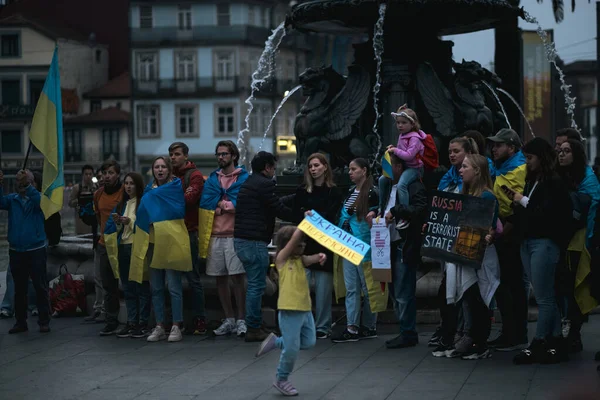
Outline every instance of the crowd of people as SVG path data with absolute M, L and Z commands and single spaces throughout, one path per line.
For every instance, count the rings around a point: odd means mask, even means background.
M 121 181 L 120 165 L 112 159 L 103 164 L 98 188 L 93 181 L 94 167 L 83 166 L 81 183 L 73 189 L 69 205 L 77 209 L 79 220 L 97 234 L 94 250 L 96 296 L 92 314 L 85 321 L 105 323 L 100 335 L 145 339 L 150 342 L 182 340 L 185 330 L 197 336 L 208 333 L 199 260 L 206 259 L 206 274 L 215 277 L 224 320 L 212 333 L 217 336 L 236 335 L 248 342 L 260 342 L 257 357 L 279 347 L 282 351 L 274 387 L 287 396 L 298 392 L 288 379 L 299 350 L 313 346 L 316 340 L 330 338 L 335 344 L 377 338 L 377 313 L 387 309 L 389 295 L 373 278 L 370 251 L 358 266 L 332 252 L 294 227 L 314 211 L 369 244 L 373 219 L 384 219 L 390 229 L 392 281 L 387 288 L 399 322 L 399 335 L 385 342 L 389 350 L 417 346 L 416 275 L 421 261 L 422 234 L 427 217 L 428 192 L 421 179 L 427 171 L 426 152 L 428 136 L 421 130 L 416 112 L 404 106 L 392 114 L 399 132 L 398 144 L 388 146 L 392 176 L 381 176 L 377 182 L 369 161 L 358 157 L 350 162 L 347 170 L 353 186 L 344 194 L 335 184 L 328 158 L 319 152 L 308 156 L 303 182 L 292 195 L 277 197 L 275 176 L 277 158 L 262 150 L 251 160 L 252 174 L 239 164 L 240 152 L 231 140 L 220 141 L 215 148 L 217 169 L 206 178 L 189 159 L 189 147 L 180 141 L 168 147 L 169 156 L 158 156 L 152 164 L 152 181 L 145 187 L 142 175 L 129 171 Z M 439 183 L 437 190 L 487 199 L 495 203 L 494 219 L 485 238 L 486 249 L 480 269 L 438 259 L 444 277 L 439 289 L 441 323 L 429 341 L 433 356 L 472 360 L 490 358 L 493 351 L 515 351 L 514 364 L 555 363 L 566 361 L 570 352 L 582 351 L 581 327 L 600 295 L 598 268 L 600 261 L 600 221 L 596 211 L 600 197 L 600 183 L 588 164 L 578 131 L 568 129 L 557 131 L 555 147 L 540 137 L 524 143 L 514 130 L 504 129 L 486 139 L 478 131 L 468 131 L 450 141 L 448 149 L 450 167 Z M 38 184 L 29 170 L 17 174 L 18 193 L 0 196 L 0 208 L 9 211 L 10 277 L 16 323 L 9 333 L 27 332 L 28 284 L 30 305 L 35 302 L 41 332 L 50 332 L 50 313 L 45 275 L 46 245 Z M 286 222 L 275 235 L 280 337 L 263 325 L 261 307 L 270 260 L 268 247 L 273 239 L 276 218 Z M 337 299 L 345 298 L 346 327 L 332 333 L 332 295 Z M 539 314 L 532 342 L 528 338 L 528 304 L 532 288 Z M 191 290 L 193 322 L 184 324 L 182 279 L 186 278 Z M 497 306 L 502 316 L 502 332 L 497 338 L 490 338 L 492 315 Z M 128 323 L 119 326 L 119 279 L 124 295 Z M 171 318 L 165 312 L 167 288 L 170 296 Z M 148 326 L 152 308 L 157 325 Z M 314 307 L 311 301 L 310 286 L 314 286 Z

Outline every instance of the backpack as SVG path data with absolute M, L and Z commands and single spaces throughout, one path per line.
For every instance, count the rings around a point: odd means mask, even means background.
M 44 227 L 49 246 L 54 246 L 58 244 L 62 235 L 61 217 L 59 212 L 55 212 L 57 213 L 52 214 L 49 218 L 45 220 Z
M 422 141 L 424 145 L 424 150 L 422 155 L 418 154 L 417 157 L 423 162 L 425 169 L 429 171 L 434 170 L 439 167 L 439 157 L 437 148 L 435 142 L 433 138 L 430 134 L 426 134 L 426 138 Z
M 79 218 L 81 219 L 83 223 L 89 226 L 93 226 L 97 224 L 97 218 L 94 210 L 93 197 L 93 193 L 88 194 L 83 194 L 78 197 L 79 210 L 78 213 Z

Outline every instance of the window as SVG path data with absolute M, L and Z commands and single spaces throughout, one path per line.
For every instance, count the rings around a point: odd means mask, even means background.
M 229 26 L 230 24 L 230 9 L 229 4 L 217 4 L 217 25 L 220 26 Z
M 1 136 L 2 152 L 4 153 L 23 154 L 23 145 L 22 134 L 21 130 L 16 129 L 14 130 L 4 130 L 0 132 Z
M 177 62 L 176 76 L 177 80 L 190 81 L 194 81 L 196 74 L 196 53 L 192 52 L 177 52 L 176 55 L 176 64 Z
M 153 138 L 160 137 L 160 133 L 159 120 L 160 109 L 158 105 L 144 105 L 137 108 L 138 137 L 143 138 Z
M 97 49 L 95 53 L 95 60 L 97 64 L 101 63 L 101 58 L 102 54 L 101 50 Z
M 94 112 L 100 110 L 101 110 L 102 106 L 101 100 L 91 100 L 90 103 L 90 112 Z
M 176 136 L 183 137 L 198 136 L 197 111 L 196 107 L 192 105 L 184 105 L 180 106 L 176 106 L 177 121 L 176 126 Z
M 0 48 L 1 46 L 0 55 L 2 57 L 19 57 L 20 53 L 20 45 L 19 34 L 16 33 L 12 34 L 5 34 L 1 35 L 0 42 Z
M 271 106 L 264 104 L 256 104 L 250 120 L 250 128 L 251 136 L 255 136 L 262 137 L 270 121 L 271 115 Z M 272 129 L 269 130 L 272 132 Z
M 64 130 L 65 161 L 70 162 L 78 162 L 82 160 L 81 153 L 82 155 L 82 135 L 81 130 Z
M 0 82 L 1 86 L 1 96 L 2 96 L 1 100 L 2 104 L 7 104 L 16 105 L 21 104 L 20 96 L 21 88 L 20 80 L 4 80 Z
M 255 18 L 255 9 L 253 5 L 249 5 L 248 12 L 248 24 L 252 26 L 256 25 Z
M 217 81 L 230 81 L 234 79 L 234 73 L 233 75 L 234 67 L 234 53 L 218 53 L 216 62 L 217 64 L 216 73 L 216 77 Z
M 215 105 L 216 109 L 216 135 L 221 136 L 230 136 L 234 135 L 235 127 L 235 118 L 234 105 Z
M 155 81 L 157 77 L 157 53 L 137 53 L 138 75 L 138 80 L 146 82 L 151 81 Z
M 179 30 L 191 30 L 192 20 L 192 13 L 190 5 L 178 5 L 178 26 Z
M 103 160 L 114 159 L 119 160 L 119 128 L 111 128 L 109 129 L 103 129 L 102 134 L 102 139 L 103 143 L 102 147 L 103 155 Z
M 140 28 L 143 29 L 151 29 L 153 26 L 153 19 L 152 6 L 140 6 Z
M 43 79 L 33 79 L 29 81 L 29 104 L 32 105 L 37 105 L 37 103 L 41 94 L 42 93 L 45 82 Z

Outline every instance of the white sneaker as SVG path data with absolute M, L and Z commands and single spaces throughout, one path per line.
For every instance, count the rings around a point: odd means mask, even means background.
M 244 337 L 247 332 L 247 327 L 245 321 L 246 320 L 238 320 L 237 319 L 236 324 L 237 330 L 236 328 L 237 336 L 240 337 Z
M 234 319 L 225 319 L 221 325 L 220 327 L 213 331 L 216 336 L 221 336 L 228 335 L 232 333 L 235 333 L 237 328 Z M 245 327 L 245 322 L 244 325 Z
M 178 325 L 174 324 L 172 328 L 168 337 L 168 342 L 177 342 L 182 340 L 182 334 L 180 329 Z
M 167 338 L 166 333 L 163 326 L 157 325 L 153 330 L 149 337 L 148 335 L 147 341 L 150 342 L 155 342 L 159 341 L 164 340 Z

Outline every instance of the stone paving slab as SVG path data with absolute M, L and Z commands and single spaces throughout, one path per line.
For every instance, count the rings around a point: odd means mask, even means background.
M 101 326 L 81 324 L 81 319 L 54 319 L 52 323 L 52 333 L 45 335 L 38 333 L 34 321 L 30 321 L 30 332 L 19 335 L 7 335 L 13 320 L 0 320 L 0 399 L 146 399 L 214 399 L 218 400 L 281 399 L 281 395 L 271 387 L 279 354 L 275 351 L 259 359 L 254 358 L 256 344 L 248 344 L 236 338 L 222 338 L 186 336 L 180 343 L 149 343 L 142 340 L 97 336 Z M 549 366 L 515 366 L 510 362 L 514 353 L 495 353 L 491 359 L 467 362 L 459 359 L 435 359 L 426 344 L 433 330 L 431 326 L 420 326 L 420 344 L 414 348 L 399 350 L 386 350 L 384 342 L 393 336 L 394 326 L 380 326 L 381 337 L 373 340 L 337 345 L 327 340 L 319 340 L 313 350 L 301 351 L 291 378 L 303 399 L 351 400 L 408 399 L 426 400 L 507 399 L 539 400 L 556 399 L 565 394 L 574 399 L 600 399 L 600 380 L 593 357 L 596 350 L 600 350 L 600 316 L 595 316 L 583 327 L 585 351 L 574 356 L 569 363 Z M 584 390 L 590 392 L 588 397 L 575 397 L 573 393 Z

